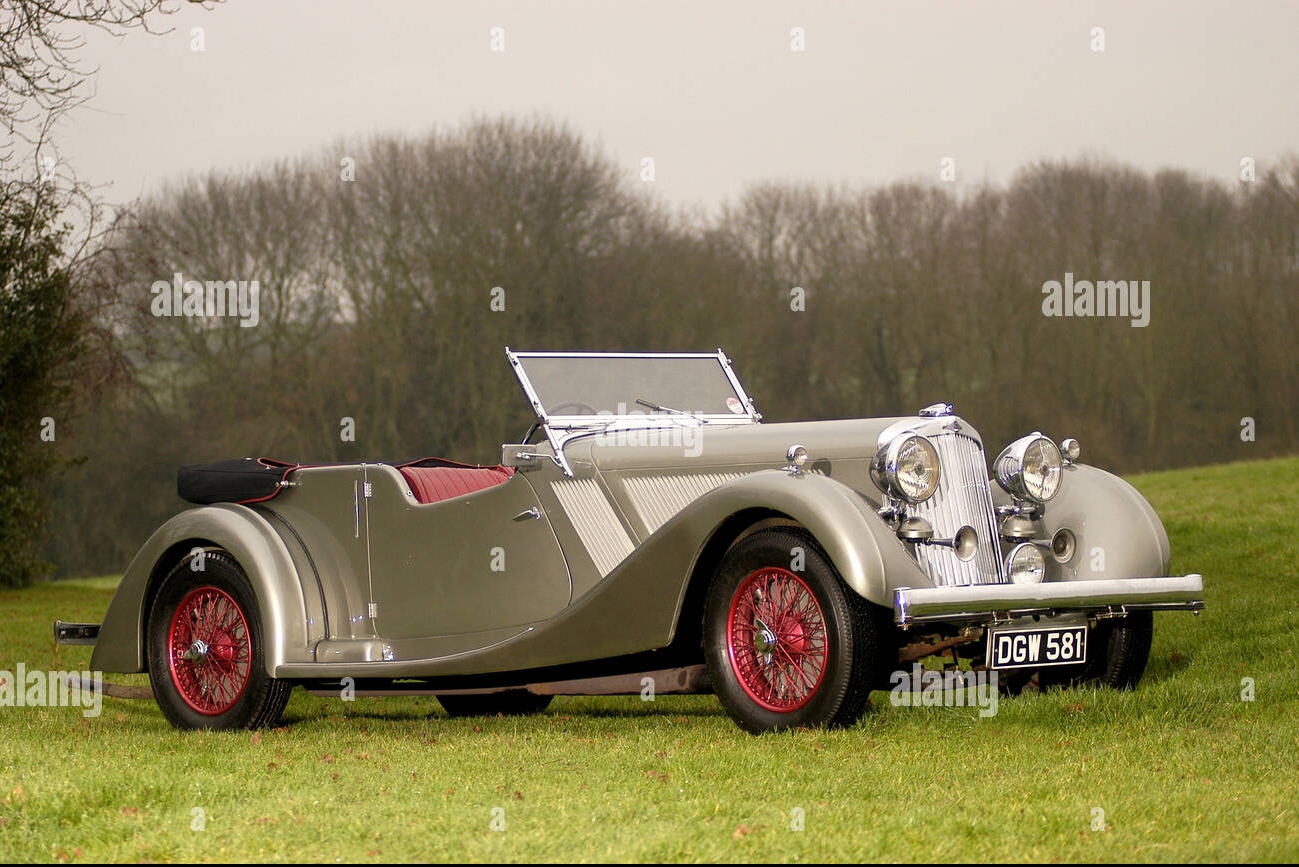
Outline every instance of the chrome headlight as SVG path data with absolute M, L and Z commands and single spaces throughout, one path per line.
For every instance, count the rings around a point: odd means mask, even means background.
M 930 498 L 937 489 L 940 473 L 940 464 L 936 449 L 925 437 L 912 433 L 903 433 L 891 441 L 878 452 L 871 465 L 872 478 L 880 489 L 912 503 L 920 503 Z
M 998 482 L 1006 492 L 1017 498 L 1031 500 L 1039 504 L 1047 502 L 1057 493 L 1061 479 L 1063 463 L 1060 451 L 1050 439 L 1036 432 L 1012 443 L 1003 450 L 994 463 L 994 471 Z
M 1041 552 L 1031 543 L 1022 543 L 1017 545 L 1009 552 L 1006 562 L 1006 572 L 1011 582 L 1016 584 L 1035 583 L 1041 583 L 1045 575 L 1045 559 Z
M 1060 445 L 1062 456 L 1066 463 L 1071 464 L 1075 463 L 1080 457 L 1081 447 L 1077 439 L 1070 437 L 1063 440 Z

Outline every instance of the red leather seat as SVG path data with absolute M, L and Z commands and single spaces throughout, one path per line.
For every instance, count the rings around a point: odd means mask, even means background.
M 399 469 L 418 501 L 427 504 L 489 488 L 507 480 L 514 474 L 514 469 L 501 466 L 478 467 L 442 466 L 427 467 L 405 466 Z

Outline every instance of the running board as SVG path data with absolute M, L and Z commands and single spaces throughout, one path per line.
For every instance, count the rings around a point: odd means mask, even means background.
M 652 686 L 654 694 L 694 694 L 712 692 L 705 664 L 630 674 L 472 689 L 450 689 L 431 686 L 427 681 L 391 682 L 375 688 L 357 686 L 351 694 L 360 697 L 427 695 L 482 695 L 522 689 L 537 695 L 639 695 Z M 331 681 L 328 685 L 320 684 L 305 685 L 306 690 L 315 696 L 336 697 L 339 693 L 339 681 Z

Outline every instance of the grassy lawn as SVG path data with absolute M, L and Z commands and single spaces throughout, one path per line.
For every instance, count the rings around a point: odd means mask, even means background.
M 893 861 L 1295 861 L 1299 851 L 1299 458 L 1155 474 L 1132 478 L 1164 518 L 1174 549 L 1172 572 L 1205 574 L 1207 612 L 1156 614 L 1155 644 L 1146 677 L 1134 693 L 1068 689 L 1002 700 L 991 718 L 970 707 L 894 707 L 884 691 L 873 695 L 873 708 L 854 729 L 753 737 L 736 728 L 712 697 L 559 698 L 543 715 L 528 718 L 448 719 L 433 698 L 328 700 L 294 692 L 283 727 L 258 733 L 182 733 L 171 729 L 152 702 L 105 699 L 101 716 L 88 718 L 77 708 L 0 707 L 0 857 L 7 861 L 754 861 L 758 862 Z M 0 593 L 0 670 L 86 668 L 91 648 L 53 645 L 53 619 L 99 621 L 112 595 L 113 578 L 101 578 Z M 110 681 L 144 684 L 145 678 L 109 675 Z

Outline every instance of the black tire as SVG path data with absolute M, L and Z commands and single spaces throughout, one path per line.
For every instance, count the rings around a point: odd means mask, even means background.
M 498 715 L 511 716 L 535 714 L 544 711 L 550 704 L 553 697 L 549 695 L 538 695 L 523 689 L 484 694 L 470 694 L 438 695 L 437 697 L 449 717 L 494 716 Z
M 192 556 L 179 563 L 163 582 L 151 605 L 147 629 L 147 661 L 154 697 L 166 718 L 179 729 L 251 729 L 275 725 L 287 703 L 293 684 L 267 675 L 263 662 L 263 636 L 256 599 L 249 580 L 234 559 L 224 552 L 204 551 L 200 569 L 192 568 Z
M 703 628 L 706 661 L 714 691 L 732 719 L 745 730 L 757 734 L 797 727 L 836 727 L 854 724 L 865 710 L 870 691 L 879 674 L 879 616 L 868 602 L 846 586 L 828 559 L 808 534 L 790 530 L 769 528 L 745 537 L 724 556 L 706 598 Z M 803 570 L 793 572 L 794 548 L 802 548 Z
M 1097 685 L 1124 690 L 1133 689 L 1143 676 L 1148 661 L 1153 635 L 1153 615 L 1150 610 L 1131 612 L 1123 618 L 1101 620 L 1088 631 L 1088 661 L 1081 665 L 1046 667 L 1038 671 L 1039 688 Z

